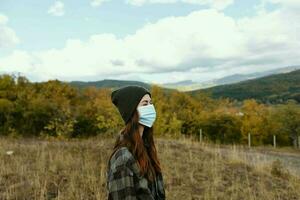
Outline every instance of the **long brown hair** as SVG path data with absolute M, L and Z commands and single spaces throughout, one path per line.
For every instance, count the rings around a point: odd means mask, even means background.
M 109 161 L 112 156 L 119 148 L 124 146 L 128 148 L 138 162 L 139 167 L 140 169 L 141 175 L 145 175 L 145 176 L 149 181 L 153 181 L 154 176 L 157 172 L 161 173 L 160 163 L 157 156 L 157 151 L 154 143 L 153 134 L 153 126 L 150 128 L 145 125 L 143 135 L 141 138 L 139 131 L 139 115 L 136 109 L 132 117 L 122 130 L 120 132 L 121 137 L 117 137 L 113 150 L 112 154 L 110 156 Z

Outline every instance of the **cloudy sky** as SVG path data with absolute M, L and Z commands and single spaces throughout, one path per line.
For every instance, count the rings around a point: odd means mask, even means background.
M 75 80 L 92 81 L 106 79 L 133 80 L 161 83 L 191 80 L 200 82 L 237 73 L 247 73 L 263 71 L 271 69 L 300 64 L 300 0 L 150 0 L 45 0 L 41 1 L 33 0 L 0 0 L 0 73 L 15 73 L 20 72 L 32 81 L 45 81 L 51 79 L 57 79 L 67 81 Z

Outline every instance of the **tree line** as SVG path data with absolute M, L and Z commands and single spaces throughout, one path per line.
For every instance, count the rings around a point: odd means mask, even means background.
M 79 137 L 87 137 L 102 134 L 108 134 L 115 135 L 123 127 L 123 121 L 118 111 L 111 102 L 110 96 L 112 89 L 91 87 L 79 89 L 59 80 L 51 80 L 39 83 L 29 81 L 26 77 L 4 74 L 0 78 L 0 136 L 29 137 L 27 136 L 68 138 Z M 197 136 L 202 128 L 203 137 L 213 142 L 228 144 L 247 144 L 247 137 L 251 132 L 253 145 L 261 145 L 272 144 L 273 134 L 277 139 L 277 145 L 285 146 L 292 145 L 300 147 L 300 106 L 296 101 L 290 100 L 283 104 L 269 105 L 259 103 L 254 99 L 248 99 L 243 101 L 231 100 L 226 98 L 214 99 L 206 94 L 200 92 L 191 96 L 186 93 L 177 91 L 167 92 L 162 88 L 152 84 L 151 89 L 153 103 L 157 113 L 157 117 L 154 127 L 155 134 L 164 136 L 179 137 L 183 135 Z

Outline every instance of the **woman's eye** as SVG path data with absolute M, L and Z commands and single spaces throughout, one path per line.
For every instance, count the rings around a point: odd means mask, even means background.
M 143 103 L 142 106 L 147 106 L 148 104 L 147 103 Z M 154 103 L 150 102 L 149 105 Z

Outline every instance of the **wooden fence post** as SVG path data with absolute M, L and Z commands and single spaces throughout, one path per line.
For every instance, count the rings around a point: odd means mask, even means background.
M 201 144 L 202 142 L 202 129 L 200 129 L 199 132 L 199 140 Z
M 251 145 L 251 135 L 252 134 L 248 133 L 248 146 L 250 149 Z
M 276 147 L 276 135 L 273 135 L 273 145 L 275 149 Z

